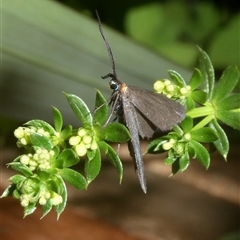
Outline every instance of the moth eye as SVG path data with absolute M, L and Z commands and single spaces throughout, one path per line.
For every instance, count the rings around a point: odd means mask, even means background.
M 114 90 L 118 90 L 119 86 L 117 85 L 119 84 L 114 81 L 112 79 L 109 84 L 110 88 Z

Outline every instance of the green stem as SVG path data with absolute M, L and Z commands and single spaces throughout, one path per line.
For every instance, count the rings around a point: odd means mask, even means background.
M 212 115 L 209 115 L 206 117 L 195 126 L 193 127 L 191 131 L 193 131 L 204 127 L 205 126 L 211 121 L 215 118 L 214 114 L 210 114 Z
M 209 105 L 201 107 L 196 108 L 191 110 L 188 112 L 187 111 L 187 115 L 191 117 L 192 118 L 204 117 L 205 116 L 213 115 L 215 111 L 212 105 L 209 104 Z

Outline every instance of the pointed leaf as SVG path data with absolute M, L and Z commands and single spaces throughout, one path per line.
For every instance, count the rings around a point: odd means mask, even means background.
M 14 184 L 18 184 L 17 183 L 25 180 L 27 178 L 25 176 L 17 174 L 18 175 L 15 175 L 9 178 L 9 181 Z
M 74 170 L 67 168 L 62 168 L 64 169 L 59 169 L 59 173 L 62 177 L 65 180 L 75 187 L 80 190 L 82 190 L 86 189 L 87 185 L 87 182 L 83 175 Z
M 200 70 L 195 68 L 193 73 L 189 82 L 189 84 L 191 87 L 191 89 L 192 91 L 196 89 L 201 84 L 202 80 L 202 74 Z
M 103 141 L 99 141 L 98 144 L 99 147 L 102 152 L 107 156 L 110 161 L 114 166 L 117 170 L 118 174 L 120 178 L 120 182 L 121 184 L 123 173 L 123 168 L 122 163 L 119 157 L 114 149 L 109 145 Z
M 207 101 L 207 96 L 206 92 L 200 90 L 196 90 L 192 92 L 191 95 L 191 96 L 194 100 L 195 101 L 198 103 L 203 104 Z
M 8 164 L 11 168 L 17 171 L 22 173 L 24 176 L 29 177 L 33 175 L 33 173 L 30 169 L 30 168 L 23 164 L 19 162 L 12 162 Z
M 42 128 L 46 131 L 50 133 L 50 134 L 54 134 L 55 133 L 55 129 L 48 123 L 42 120 L 35 119 L 35 120 L 28 121 L 28 122 L 24 124 L 26 125 L 36 127 L 37 129 Z
M 190 132 L 193 127 L 193 119 L 191 117 L 187 116 L 186 117 L 181 123 L 182 124 L 180 124 L 184 132 L 185 133 L 186 133 Z
M 203 83 L 202 89 L 206 91 L 209 100 L 213 99 L 212 98 L 212 97 L 214 86 L 215 81 L 214 70 L 210 59 L 206 52 L 199 48 L 200 54 L 200 67 L 202 74 L 202 80 L 203 78 L 202 85 Z
M 67 200 L 67 190 L 66 185 L 62 178 L 60 177 L 58 177 L 58 179 L 60 183 L 57 185 L 62 186 L 59 188 L 61 188 L 58 192 L 62 197 L 63 201 L 62 203 L 56 206 L 54 206 L 54 208 L 57 213 L 57 218 L 58 220 L 61 214 L 64 210 L 66 206 Z
M 180 74 L 173 70 L 168 70 L 168 73 L 171 78 L 174 82 L 174 83 L 180 87 L 182 87 L 186 86 L 186 84 L 183 78 Z
M 37 133 L 31 133 L 30 135 L 30 139 L 33 146 L 46 149 L 49 150 L 51 150 L 53 147 L 52 143 L 50 139 L 50 138 L 47 137 L 41 134 Z
M 128 129 L 123 125 L 119 123 L 110 123 L 99 132 L 100 136 L 100 138 L 106 140 L 106 141 L 115 142 L 125 142 L 129 140 L 130 139 L 130 135 Z
M 218 138 L 217 132 L 211 128 L 209 127 L 204 127 L 199 129 L 198 129 L 191 132 L 191 139 L 194 139 L 196 141 L 206 143 L 212 142 L 217 140 Z
M 82 123 L 83 127 L 92 127 L 93 123 L 93 121 L 91 113 L 89 109 L 83 100 L 77 96 L 72 94 L 69 94 L 65 93 L 65 94 L 70 105 L 73 111 L 81 123 Z
M 85 171 L 86 177 L 88 184 L 94 180 L 96 178 L 100 171 L 101 167 L 101 157 L 99 149 L 97 149 L 94 156 L 91 160 L 89 159 L 86 160 L 85 167 Z
M 179 164 L 180 170 L 181 172 L 185 171 L 188 167 L 190 163 L 189 155 L 188 152 L 185 152 L 179 159 Z
M 55 129 L 57 132 L 61 132 L 62 127 L 63 125 L 63 121 L 61 112 L 55 107 L 52 107 L 53 113 L 54 123 Z
M 216 120 L 214 120 L 209 124 L 209 128 L 210 127 L 216 131 L 219 137 L 219 139 L 214 142 L 214 144 L 217 149 L 224 158 L 226 160 L 227 160 L 227 156 L 229 151 L 229 142 L 226 134 L 222 128 Z
M 63 162 L 62 168 L 67 168 L 77 164 L 80 160 L 80 158 L 78 157 L 73 149 L 66 149 L 61 152 L 56 160 L 56 162 L 60 160 L 64 161 Z
M 46 205 L 45 203 L 42 207 L 43 211 L 43 214 L 40 219 L 42 219 L 44 217 L 51 211 L 52 207 L 52 200 L 50 199 L 48 199 L 46 203 Z
M 194 150 L 197 161 L 198 159 L 202 165 L 203 165 L 207 170 L 210 164 L 210 157 L 208 152 L 205 147 L 201 144 L 194 140 L 191 140 L 189 143 L 189 148 L 192 148 Z
M 214 90 L 212 99 L 214 103 L 218 103 L 216 102 L 221 101 L 231 93 L 235 87 L 240 77 L 240 73 L 237 67 L 235 66 L 228 66 L 230 67 L 226 68 L 221 77 Z
M 236 111 L 232 110 L 228 111 L 217 111 L 216 116 L 217 118 L 229 126 L 230 126 L 235 129 L 240 130 L 240 108 Z
M 95 105 L 94 118 L 94 123 L 98 123 L 101 126 L 106 122 L 108 114 L 108 105 L 106 100 L 99 90 L 97 90 Z
M 29 215 L 33 213 L 37 208 L 36 208 L 35 204 L 32 204 L 28 205 L 28 206 L 24 208 L 24 218 Z

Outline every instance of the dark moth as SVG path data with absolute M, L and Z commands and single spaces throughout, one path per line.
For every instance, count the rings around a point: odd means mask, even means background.
M 100 19 L 98 13 L 96 12 L 99 24 L 99 29 L 107 48 L 112 66 L 113 72 L 101 77 L 102 79 L 111 78 L 109 85 L 112 90 L 113 90 L 109 104 L 111 105 L 113 110 L 111 115 L 107 120 L 107 124 L 113 113 L 116 115 L 120 123 L 124 124 L 129 130 L 131 138 L 128 144 L 130 154 L 134 161 L 136 172 L 137 172 L 141 187 L 145 194 L 147 190 L 144 169 L 144 164 L 140 147 L 140 138 L 151 138 L 156 129 L 160 129 L 162 131 L 166 131 L 172 129 L 174 125 L 175 125 L 183 120 L 185 116 L 185 109 L 182 105 L 175 101 L 170 99 L 163 95 L 155 93 L 151 91 L 133 86 L 128 86 L 117 77 L 114 59 L 110 46 L 103 32 Z

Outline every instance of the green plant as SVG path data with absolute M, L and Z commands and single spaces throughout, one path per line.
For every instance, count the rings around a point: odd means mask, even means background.
M 24 208 L 24 216 L 33 213 L 39 204 L 43 207 L 43 218 L 53 207 L 57 213 L 57 218 L 64 211 L 67 201 L 67 192 L 65 180 L 80 190 L 85 190 L 88 186 L 99 174 L 101 167 L 101 153 L 105 154 L 117 170 L 121 183 L 123 171 L 122 164 L 117 154 L 107 142 L 127 142 L 130 138 L 129 132 L 124 125 L 114 122 L 105 125 L 108 115 L 108 105 L 106 100 L 99 91 L 97 91 L 93 115 L 81 98 L 71 94 L 65 94 L 71 107 L 81 124 L 80 128 L 74 129 L 70 124 L 63 128 L 63 119 L 59 110 L 53 106 L 54 127 L 42 120 L 31 120 L 22 127 L 17 128 L 14 133 L 18 140 L 16 145 L 26 148 L 29 153 L 19 156 L 7 165 L 20 173 L 9 178 L 11 185 L 4 191 L 1 197 L 12 196 L 20 200 L 21 204 Z M 240 131 L 240 109 L 239 104 L 240 94 L 232 92 L 240 78 L 240 73 L 237 67 L 232 66 L 227 68 L 215 86 L 214 70 L 208 55 L 200 49 L 200 69 L 195 69 L 188 86 L 182 76 L 173 70 L 169 70 L 170 80 L 159 80 L 153 85 L 156 91 L 179 101 L 186 106 L 187 115 L 180 125 L 175 127 L 163 137 L 154 140 L 149 144 L 146 153 L 155 153 L 169 152 L 164 164 L 172 164 L 172 174 L 186 170 L 192 158 L 197 158 L 207 169 L 210 164 L 210 155 L 203 144 L 208 143 L 213 144 L 226 160 L 229 148 L 227 136 L 219 124 L 219 120 Z M 79 162 L 83 156 L 85 161 L 83 174 L 70 168 Z

